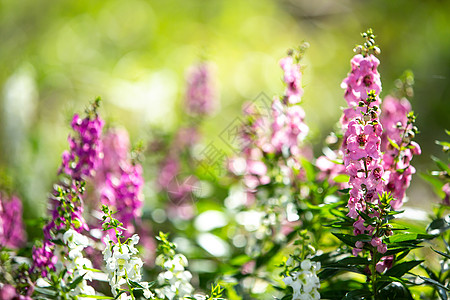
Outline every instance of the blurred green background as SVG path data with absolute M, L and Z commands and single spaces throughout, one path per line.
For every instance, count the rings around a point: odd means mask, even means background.
M 220 106 L 216 114 L 204 122 L 205 143 L 217 139 L 217 135 L 239 114 L 243 103 L 252 100 L 261 92 L 271 95 L 282 93 L 283 88 L 278 60 L 285 55 L 287 49 L 307 40 L 311 46 L 305 57 L 303 106 L 307 114 L 306 121 L 311 129 L 310 137 L 318 155 L 321 151 L 322 140 L 332 129 L 341 114 L 340 107 L 345 105 L 340 84 L 349 70 L 353 47 L 362 41 L 359 33 L 373 27 L 382 52 L 380 70 L 384 96 L 393 88 L 395 80 L 408 68 L 415 73 L 415 96 L 412 100 L 413 109 L 419 114 L 417 124 L 421 131 L 417 139 L 423 150 L 423 156 L 413 159 L 419 173 L 434 167 L 429 155 L 440 155 L 440 148 L 433 143 L 437 139 L 444 139 L 444 128 L 450 129 L 450 1 L 386 0 L 382 1 L 286 0 L 222 0 L 106 1 L 79 0 L 75 1 L 0 0 L 0 89 L 0 185 L 14 189 L 27 202 L 26 217 L 38 216 L 44 212 L 50 187 L 55 178 L 61 154 L 67 147 L 66 139 L 72 114 L 83 110 L 90 101 L 100 95 L 103 100 L 102 114 L 109 124 L 121 125 L 129 130 L 133 142 L 150 139 L 150 127 L 158 126 L 163 133 L 175 130 L 182 116 L 186 69 L 203 58 L 214 63 Z M 430 210 L 431 190 L 416 176 L 409 192 L 413 205 Z M 158 174 L 144 174 L 148 178 L 154 178 Z

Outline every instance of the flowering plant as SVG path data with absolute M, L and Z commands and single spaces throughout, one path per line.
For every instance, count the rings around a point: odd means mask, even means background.
M 228 155 L 210 143 L 205 147 L 200 125 L 219 107 L 210 63 L 201 63 L 190 69 L 183 108 L 188 112 L 174 134 L 154 131 L 152 140 L 133 149 L 126 129 L 107 127 L 100 115 L 100 99 L 94 101 L 84 116 L 75 113 L 70 124 L 74 132 L 68 137 L 69 150 L 63 153 L 57 181 L 50 196 L 48 217 L 42 225 L 42 235 L 34 242 L 27 240 L 22 219 L 22 203 L 14 193 L 0 191 L 0 299 L 231 299 L 414 299 L 418 295 L 425 299 L 448 299 L 450 280 L 449 213 L 450 200 L 449 162 L 433 157 L 439 169 L 421 176 L 431 182 L 441 200 L 428 226 L 407 219 L 407 190 L 415 173 L 413 158 L 422 152 L 415 138 L 419 132 L 411 103 L 413 75 L 407 71 L 397 83 L 397 89 L 382 98 L 381 74 L 378 70 L 380 51 L 372 29 L 362 34 L 364 43 L 355 47 L 349 73 L 341 85 L 346 103 L 336 131 L 329 136 L 323 155 L 315 158 L 313 129 L 302 106 L 304 99 L 302 58 L 306 55 L 307 43 L 289 51 L 280 61 L 284 90 L 278 97 L 263 96 L 245 106 L 238 126 L 220 133 L 234 133 L 233 155 Z M 447 153 L 450 146 L 449 142 L 438 142 Z M 207 171 L 208 163 L 214 164 L 215 172 Z M 152 231 L 160 233 L 154 240 Z

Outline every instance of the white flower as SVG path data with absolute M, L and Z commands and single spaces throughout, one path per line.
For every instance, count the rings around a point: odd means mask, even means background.
M 70 248 L 72 249 L 76 247 L 77 246 L 82 246 L 83 249 L 89 245 L 89 239 L 85 236 L 79 233 L 72 229 L 68 229 L 63 235 L 63 240 L 66 245 Z
M 108 275 L 108 277 L 112 292 L 115 297 L 117 296 L 117 289 L 121 289 L 123 286 L 128 284 L 128 279 L 137 282 L 144 287 L 143 292 L 145 298 L 153 298 L 153 293 L 148 288 L 148 282 L 141 282 L 142 277 L 141 270 L 143 264 L 142 260 L 138 257 L 138 251 L 135 247 L 139 240 L 139 236 L 135 234 L 127 240 L 125 244 L 115 244 L 110 241 L 109 237 L 104 239 L 107 245 L 103 252 L 104 260 L 106 263 L 106 268 Z M 129 295 L 124 293 L 117 299 L 131 299 Z
M 301 266 L 302 270 L 310 270 L 311 268 L 311 263 L 309 259 L 305 259 L 305 260 L 301 262 Z
M 305 299 L 312 300 L 320 299 L 320 295 L 317 289 L 320 288 L 320 281 L 315 272 L 320 269 L 320 263 L 316 262 L 312 262 L 308 259 L 306 259 L 300 263 L 301 271 L 295 272 L 290 272 L 290 276 L 283 278 L 284 283 L 288 286 L 291 286 L 293 291 L 293 300 L 301 300 Z M 286 265 L 295 267 L 292 259 Z

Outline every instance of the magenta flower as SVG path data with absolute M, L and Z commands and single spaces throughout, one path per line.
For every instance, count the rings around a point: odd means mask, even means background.
M 187 87 L 185 103 L 187 112 L 194 116 L 210 115 L 216 107 L 216 93 L 213 85 L 211 71 L 211 66 L 206 63 L 202 63 L 191 68 L 188 73 L 187 82 Z
M 87 117 L 82 119 L 75 113 L 71 125 L 76 135 L 75 137 L 69 136 L 68 139 L 70 151 L 65 151 L 62 156 L 62 164 L 59 173 L 64 173 L 73 179 L 79 181 L 93 176 L 101 155 L 102 151 L 101 134 L 104 123 L 97 115 L 93 118 Z
M 136 231 L 135 225 L 139 225 L 142 214 L 143 198 L 142 190 L 144 182 L 141 164 L 133 164 L 129 156 L 130 148 L 130 144 L 128 134 L 125 130 L 117 129 L 109 129 L 102 138 L 104 149 L 103 159 L 98 163 L 96 175 L 92 180 L 100 196 L 100 200 L 101 204 L 107 205 L 117 212 L 115 217 L 122 222 L 125 229 L 128 229 L 123 233 L 127 237 L 132 236 Z M 92 223 L 93 228 L 101 228 L 100 222 Z M 115 240 L 115 234 L 109 234 L 111 240 Z
M 25 244 L 26 238 L 22 216 L 22 204 L 19 198 L 13 195 L 9 200 L 5 195 L 0 192 L 0 246 L 15 249 L 19 248 Z
M 55 272 L 56 268 L 55 266 L 58 260 L 53 251 L 54 244 L 50 241 L 44 240 L 42 247 L 33 247 L 32 255 L 33 263 L 33 270 L 40 270 L 42 277 L 47 277 L 49 269 Z

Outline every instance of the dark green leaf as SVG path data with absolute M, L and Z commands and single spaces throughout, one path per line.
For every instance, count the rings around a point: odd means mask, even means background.
M 398 264 L 397 264 L 390 269 L 385 273 L 385 276 L 390 276 L 398 278 L 400 278 L 406 273 L 424 261 L 422 260 L 418 261 L 416 260 L 412 260 L 414 261 L 409 261 Z
M 355 300 L 370 299 L 372 295 L 370 291 L 363 289 L 357 289 L 359 290 L 354 290 L 347 293 L 342 299 L 343 300 Z
M 433 251 L 447 258 L 448 259 L 450 259 L 450 255 L 448 254 L 435 249 L 431 248 Z
M 426 284 L 429 284 L 434 286 L 437 287 L 441 288 L 447 291 L 450 291 L 448 288 L 441 283 L 433 279 L 421 276 L 418 276 L 423 280 L 424 280 Z
M 376 299 L 391 300 L 413 300 L 412 296 L 410 292 L 405 286 L 398 282 L 393 282 L 382 288 L 379 292 L 379 297 Z
M 81 282 L 83 279 L 84 275 L 82 275 L 78 277 L 73 281 L 69 284 L 69 289 L 71 290 L 77 287 L 80 282 L 81 284 Z
M 348 234 L 332 233 L 334 235 L 340 240 L 344 243 L 352 247 L 355 247 L 355 243 L 358 241 L 369 242 L 371 241 L 371 236 L 364 234 L 363 234 L 356 236 L 350 235 Z
M 144 289 L 144 287 L 138 282 L 130 280 L 128 280 L 129 283 L 131 287 L 135 288 L 139 288 Z

